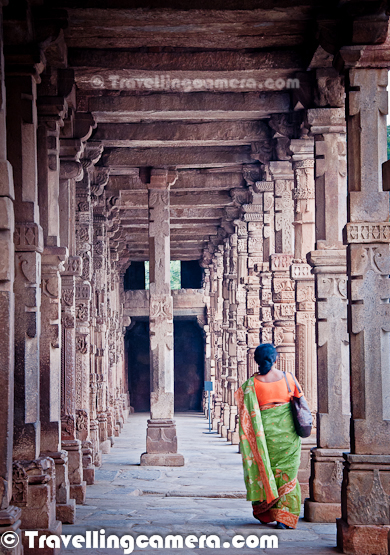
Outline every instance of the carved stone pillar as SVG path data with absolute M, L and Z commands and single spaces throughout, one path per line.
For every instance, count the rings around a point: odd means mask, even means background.
M 84 171 L 82 179 L 76 182 L 76 255 L 82 258 L 82 272 L 80 277 L 76 277 L 75 298 L 76 332 L 75 344 L 76 352 L 76 437 L 82 442 L 83 464 L 83 479 L 88 484 L 94 483 L 94 466 L 100 466 L 100 458 L 98 428 L 96 409 L 96 383 L 95 374 L 91 372 L 93 359 L 92 348 L 92 326 L 94 322 L 91 305 L 92 299 L 92 290 L 91 283 L 93 271 L 93 254 L 92 250 L 93 236 L 93 215 L 91 197 L 91 172 L 95 163 L 99 160 L 103 149 L 99 144 L 95 146 L 87 144 L 81 161 Z
M 229 424 L 227 432 L 227 439 L 234 444 L 239 444 L 238 430 L 236 430 L 236 417 L 238 413 L 235 401 L 234 394 L 238 387 L 237 360 L 237 284 L 238 266 L 237 239 L 237 233 L 232 233 L 229 238 L 230 247 L 229 290 L 229 317 L 228 340 L 228 350 L 229 358 L 228 365 L 227 388 L 227 400 L 230 408 L 229 413 Z
M 247 222 L 240 220 L 234 220 L 237 236 L 237 250 L 238 254 L 237 275 L 237 289 L 236 293 L 237 313 L 237 368 L 238 386 L 241 386 L 247 379 L 247 336 L 245 324 L 246 314 L 246 307 L 247 299 L 246 287 L 248 276 L 248 271 L 247 260 L 248 254 L 247 250 L 248 246 L 248 237 Z
M 1 16 L 2 1 L 0 7 L 0 173 L 0 250 L 2 254 L 0 266 L 0 320 L 2 327 L 2 332 L 0 338 L 0 366 L 2 370 L 0 376 L 0 388 L 3 397 L 0 409 L 0 420 L 2 424 L 0 431 L 0 538 L 7 531 L 18 534 L 20 544 L 14 550 L 15 555 L 22 555 L 20 524 L 21 509 L 11 504 L 12 492 L 12 460 L 14 413 L 14 375 L 15 307 L 14 284 L 15 275 L 14 248 L 14 233 L 15 229 L 14 202 L 15 197 L 12 168 L 7 159 L 7 151 L 5 111 L 5 94 L 2 21 Z
M 343 461 L 343 451 L 349 451 L 350 409 L 349 376 L 349 361 L 347 325 L 346 254 L 342 239 L 342 232 L 346 222 L 346 143 L 345 114 L 343 108 L 322 108 L 308 110 L 308 122 L 315 140 L 316 212 L 316 250 L 310 253 L 309 261 L 312 266 L 316 281 L 317 315 L 318 409 L 317 420 L 317 448 L 312 451 L 312 468 L 310 484 L 310 499 L 305 500 L 305 519 L 314 522 L 334 522 L 341 514 L 341 488 Z
M 76 255 L 75 215 L 76 191 L 75 180 L 81 180 L 83 172 L 79 157 L 83 147 L 81 141 L 76 139 L 62 139 L 60 151 L 61 158 L 60 167 L 60 238 L 61 246 L 68 247 L 70 255 L 61 274 L 62 291 L 61 296 L 62 327 L 61 386 L 61 447 L 68 452 L 68 472 L 70 487 L 70 497 L 80 504 L 85 503 L 86 484 L 83 479 L 82 450 L 81 442 L 76 436 L 76 317 L 75 308 L 76 280 L 81 277 L 82 259 Z
M 345 553 L 388 553 L 390 495 L 390 377 L 389 359 L 390 341 L 390 312 L 389 308 L 390 288 L 390 253 L 389 194 L 382 189 L 382 164 L 386 159 L 386 118 L 388 103 L 387 87 L 388 81 L 388 62 L 381 63 L 375 46 L 343 48 L 340 55 L 349 71 L 347 135 L 348 151 L 348 223 L 346 227 L 349 313 L 348 320 L 350 338 L 352 419 L 351 426 L 351 454 L 346 454 L 342 492 L 342 518 L 337 521 L 338 535 L 338 546 Z
M 184 462 L 183 456 L 177 453 L 177 438 L 174 417 L 174 402 L 173 345 L 173 303 L 170 288 L 170 206 L 169 187 L 177 178 L 176 172 L 154 169 L 151 173 L 151 178 L 149 186 L 149 247 L 150 269 L 150 293 L 149 316 L 150 338 L 151 394 L 151 417 L 148 423 L 146 445 L 146 452 L 141 457 L 141 465 L 183 466 Z
M 27 67 L 23 66 L 22 76 L 16 75 L 16 71 L 6 79 L 7 93 L 7 157 L 13 168 L 15 192 L 15 232 L 14 236 L 15 250 L 15 324 L 15 355 L 14 434 L 13 457 L 16 465 L 22 461 L 29 466 L 40 466 L 39 478 L 30 480 L 28 475 L 22 475 L 22 494 L 18 496 L 18 471 L 13 470 L 13 504 L 22 509 L 21 522 L 21 529 L 35 529 L 40 533 L 61 534 L 62 525 L 56 518 L 55 484 L 53 462 L 50 458 L 38 459 L 41 445 L 40 428 L 40 387 L 41 287 L 41 254 L 43 250 L 43 232 L 39 224 L 37 164 L 37 144 L 36 81 L 38 75 L 32 66 L 30 75 Z M 15 516 L 4 520 L 11 526 L 17 524 L 19 511 L 15 511 Z
M 301 139 L 292 139 L 290 143 L 290 149 L 293 153 L 292 159 L 295 181 L 295 187 L 293 191 L 293 197 L 295 201 L 294 238 L 294 262 L 291 267 L 291 277 L 295 282 L 296 299 L 295 332 L 295 373 L 302 387 L 314 418 L 314 424 L 317 409 L 317 378 L 315 336 L 315 311 L 314 278 L 311 273 L 311 268 L 306 262 L 307 255 L 315 246 L 315 196 L 314 173 L 314 140 L 305 136 Z M 316 444 L 316 429 L 314 425 L 311 436 L 302 440 L 302 446 L 301 465 L 299 471 L 299 479 L 304 497 L 308 496 L 310 472 L 310 451 Z
M 244 219 L 248 227 L 248 273 L 247 296 L 247 315 L 246 319 L 248 348 L 247 369 L 248 367 L 248 377 L 252 376 L 258 370 L 254 360 L 254 352 L 260 341 L 260 283 L 259 274 L 263 268 L 263 217 L 261 199 L 252 189 L 252 202 L 243 205 Z
M 221 419 L 218 428 L 218 432 L 223 438 L 227 438 L 227 431 L 229 427 L 230 408 L 228 400 L 228 379 L 229 351 L 229 282 L 230 260 L 230 243 L 228 238 L 225 238 L 223 244 L 223 270 L 222 293 L 223 302 L 222 319 L 222 352 L 221 356 L 222 362 L 222 369 L 220 377 L 221 385 Z
M 294 232 L 293 228 L 294 214 L 294 204 L 292 196 L 292 191 L 294 187 L 294 174 L 290 163 L 285 161 L 270 162 L 269 166 L 271 175 L 275 183 L 275 254 L 271 255 L 271 270 L 273 274 L 273 294 L 274 312 L 273 316 L 274 324 L 274 343 L 279 354 L 278 365 L 280 370 L 295 372 L 295 349 L 294 326 L 295 302 L 295 284 L 290 278 L 290 267 L 292 262 L 294 249 Z

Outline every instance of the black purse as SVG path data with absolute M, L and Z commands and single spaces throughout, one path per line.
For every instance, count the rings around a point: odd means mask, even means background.
M 284 376 L 291 399 L 290 400 L 292 414 L 296 432 L 301 437 L 305 438 L 310 436 L 313 424 L 312 415 L 307 402 L 304 396 L 299 397 L 295 397 L 292 392 L 285 372 L 283 372 Z M 293 378 L 299 393 L 301 393 L 300 387 L 293 374 L 291 374 Z

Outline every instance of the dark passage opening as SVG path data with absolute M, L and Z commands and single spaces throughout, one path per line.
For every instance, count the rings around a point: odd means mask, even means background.
M 192 319 L 181 319 L 174 319 L 174 395 L 175 411 L 181 412 L 191 410 L 201 410 L 202 395 L 204 378 L 204 343 L 202 331 L 196 321 Z M 126 342 L 128 353 L 128 369 L 130 400 L 135 412 L 150 412 L 150 374 L 149 351 L 149 324 L 148 319 L 136 320 L 126 336 Z

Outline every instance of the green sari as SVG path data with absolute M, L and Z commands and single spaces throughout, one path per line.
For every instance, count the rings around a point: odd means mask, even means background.
M 301 439 L 296 433 L 289 403 L 260 411 L 254 384 L 253 376 L 235 393 L 240 419 L 240 448 L 242 456 L 244 471 L 244 478 L 247 490 L 247 500 L 252 501 L 254 517 L 264 522 L 280 521 L 288 526 L 295 528 L 299 517 L 301 505 L 301 494 L 297 475 L 300 462 Z

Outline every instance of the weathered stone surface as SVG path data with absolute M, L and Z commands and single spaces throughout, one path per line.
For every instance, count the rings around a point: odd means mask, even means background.
M 289 107 L 289 94 L 284 92 L 272 93 L 208 93 L 202 92 L 182 95 L 159 94 L 157 100 L 159 110 L 156 114 L 156 98 L 153 94 L 146 96 L 91 97 L 89 101 L 89 108 L 98 122 L 104 123 L 125 122 L 137 122 L 140 118 L 152 120 L 175 120 L 180 119 L 203 120 L 214 119 L 212 120 L 259 119 L 273 112 L 278 113 L 288 111 Z

